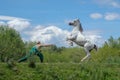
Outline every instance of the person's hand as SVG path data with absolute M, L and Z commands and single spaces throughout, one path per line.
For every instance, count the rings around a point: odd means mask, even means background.
M 55 44 L 51 44 L 48 46 L 55 46 Z
M 54 44 L 49 44 L 49 47 L 53 47 L 57 45 Z

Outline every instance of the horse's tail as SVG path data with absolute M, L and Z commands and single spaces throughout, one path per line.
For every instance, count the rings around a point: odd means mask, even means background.
M 98 48 L 94 43 L 94 48 L 97 52 Z

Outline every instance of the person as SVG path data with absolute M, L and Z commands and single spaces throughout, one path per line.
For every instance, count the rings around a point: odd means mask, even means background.
M 25 56 L 18 60 L 19 63 L 25 61 L 26 60 L 33 55 L 37 55 L 40 59 L 41 62 L 43 62 L 43 57 L 44 59 L 42 52 L 38 50 L 42 47 L 45 47 L 52 46 L 52 44 L 41 44 L 41 42 L 39 40 L 36 45 L 32 47 L 29 53 Z

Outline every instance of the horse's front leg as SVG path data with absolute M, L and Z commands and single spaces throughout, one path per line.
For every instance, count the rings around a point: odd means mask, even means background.
M 73 46 L 73 42 L 69 40 L 68 42 L 70 46 Z
M 72 42 L 71 37 L 67 37 L 66 40 L 67 42 L 68 40 L 68 44 L 71 46 L 73 46 L 73 40 Z
M 71 35 L 67 37 L 66 40 L 68 41 L 71 40 L 69 41 L 74 41 L 76 39 L 77 35 Z

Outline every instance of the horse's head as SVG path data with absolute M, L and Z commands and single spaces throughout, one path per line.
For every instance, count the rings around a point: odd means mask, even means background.
M 79 19 L 76 19 L 76 20 L 69 22 L 70 27 L 71 26 L 74 26 L 75 27 L 79 25 L 80 23 Z
M 79 20 L 80 19 L 76 19 L 74 20 L 70 22 L 69 21 L 69 25 L 75 27 L 81 32 L 83 32 L 83 29 Z

